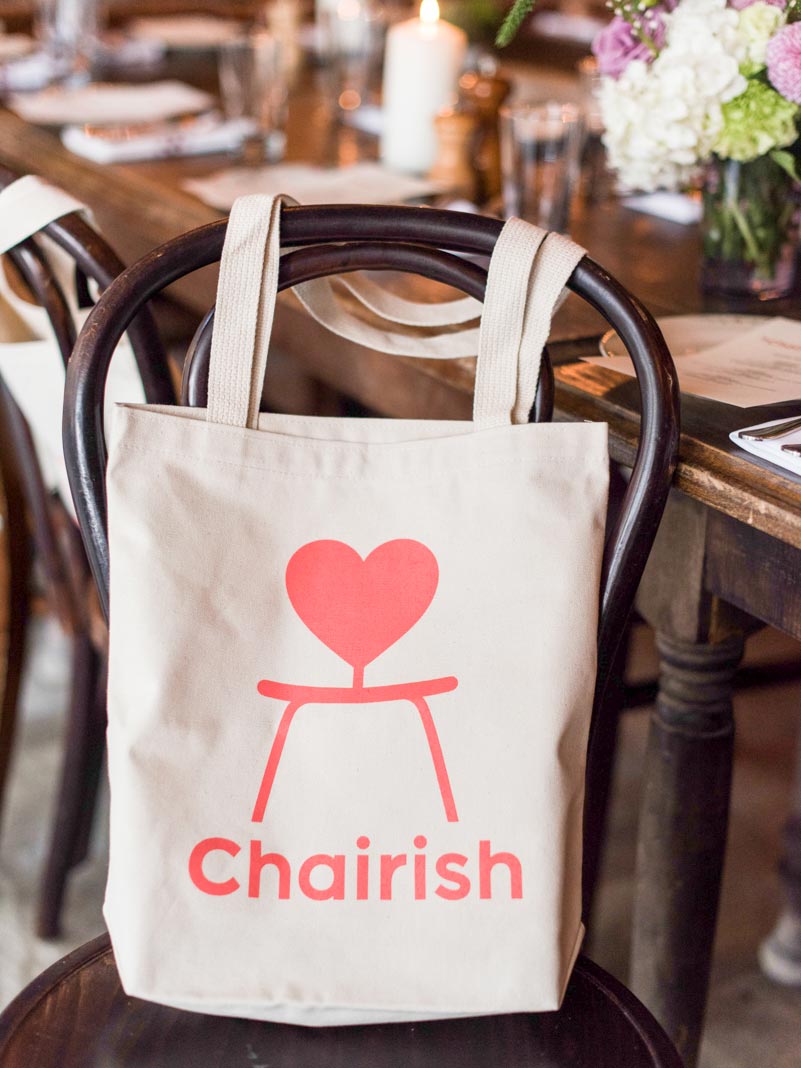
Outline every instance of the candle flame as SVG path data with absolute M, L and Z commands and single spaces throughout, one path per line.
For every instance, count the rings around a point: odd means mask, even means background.
M 420 11 L 420 21 L 426 24 L 433 24 L 437 22 L 440 16 L 438 0 L 421 0 Z

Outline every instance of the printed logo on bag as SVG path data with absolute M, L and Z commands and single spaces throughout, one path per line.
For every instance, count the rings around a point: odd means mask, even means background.
M 431 550 L 417 540 L 397 539 L 380 544 L 364 560 L 351 546 L 336 540 L 317 540 L 296 550 L 286 567 L 285 582 L 290 603 L 309 631 L 353 669 L 351 687 L 323 687 L 263 680 L 258 683 L 259 694 L 285 703 L 251 815 L 252 823 L 263 823 L 293 719 L 305 704 L 352 704 L 409 701 L 418 711 L 447 822 L 456 824 L 459 819 L 439 735 L 427 698 L 455 690 L 459 682 L 454 676 L 377 686 L 365 686 L 364 669 L 403 637 L 424 615 L 436 594 L 439 578 L 438 562 Z M 303 862 L 297 875 L 300 891 L 311 900 L 343 900 L 346 896 L 348 858 L 343 854 L 316 854 Z M 230 839 L 214 837 L 199 842 L 190 855 L 189 874 L 195 886 L 207 895 L 224 896 L 241 889 L 238 879 L 212 880 L 204 871 L 204 860 L 217 851 L 236 857 L 242 848 Z M 492 853 L 490 840 L 479 841 L 478 872 L 479 898 L 492 898 L 492 870 L 497 866 L 507 866 L 510 897 L 522 898 L 522 869 L 518 857 L 509 852 Z M 460 900 L 470 895 L 474 881 L 465 869 L 470 859 L 462 853 L 445 853 L 434 862 L 440 883 L 433 893 L 445 900 Z M 261 871 L 268 865 L 278 869 L 278 900 L 291 897 L 292 873 L 289 859 L 275 852 L 262 853 L 261 841 L 250 842 L 249 897 L 261 896 Z M 355 900 L 370 898 L 370 840 L 363 835 L 356 838 Z M 393 875 L 408 864 L 407 854 L 381 854 L 379 860 L 378 899 L 393 900 Z M 427 855 L 418 851 L 413 861 L 414 899 L 427 898 Z M 312 881 L 312 872 L 325 868 L 330 876 L 330 884 L 322 889 Z M 413 844 L 419 851 L 428 845 L 425 835 L 415 835 Z

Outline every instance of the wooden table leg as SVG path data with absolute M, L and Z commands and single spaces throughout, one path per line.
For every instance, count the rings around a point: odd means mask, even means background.
M 705 1009 L 726 839 L 734 730 L 732 699 L 733 677 L 744 650 L 742 633 L 713 644 L 694 643 L 661 636 L 657 636 L 661 660 L 660 687 L 649 738 L 639 830 L 631 977 L 632 989 L 655 1014 L 677 1046 L 688 1068 L 696 1063 Z
M 767 977 L 784 984 L 801 987 L 801 736 L 799 739 L 794 787 L 790 815 L 785 826 L 783 838 L 783 852 L 779 870 L 785 897 L 785 906 L 773 930 L 760 947 L 759 960 L 762 970 Z

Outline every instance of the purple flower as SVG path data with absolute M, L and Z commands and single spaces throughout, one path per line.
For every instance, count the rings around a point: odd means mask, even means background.
M 592 51 L 598 61 L 598 70 L 601 75 L 618 78 L 632 60 L 651 62 L 655 53 L 637 37 L 630 23 L 620 16 L 615 16 L 606 27 L 597 34 L 592 45 Z M 645 31 L 657 48 L 661 48 L 665 39 L 665 27 L 662 16 L 674 7 L 677 0 L 670 1 L 651 8 L 643 15 Z
M 801 22 L 795 22 L 780 29 L 768 43 L 766 55 L 768 78 L 775 89 L 792 103 L 801 104 Z
M 786 0 L 728 0 L 728 6 L 737 10 L 742 10 L 757 2 L 764 2 L 772 6 L 778 7 L 782 9 L 786 8 Z

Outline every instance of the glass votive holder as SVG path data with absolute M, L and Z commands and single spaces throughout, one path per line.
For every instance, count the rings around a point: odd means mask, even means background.
M 248 119 L 242 147 L 244 155 L 255 162 L 275 162 L 283 158 L 286 144 L 285 130 L 288 96 L 286 72 L 279 41 L 269 32 L 257 30 L 244 36 L 225 41 L 219 47 L 219 82 L 223 112 L 227 119 Z
M 500 108 L 501 161 L 504 215 L 519 217 L 544 229 L 567 233 L 570 209 L 580 171 L 585 128 L 582 110 L 577 104 L 556 101 L 535 104 L 523 103 L 514 104 Z

